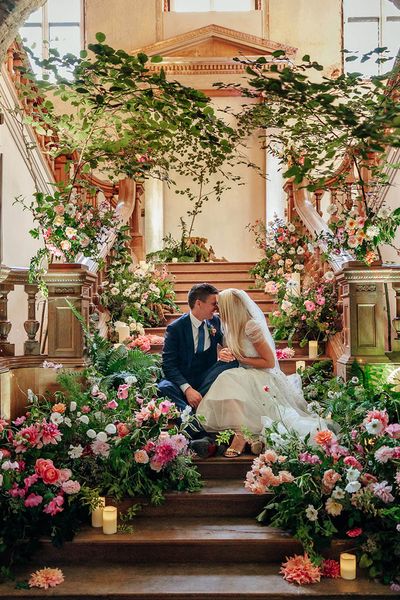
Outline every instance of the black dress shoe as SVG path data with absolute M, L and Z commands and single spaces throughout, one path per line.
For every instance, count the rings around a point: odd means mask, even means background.
M 216 445 L 212 439 L 206 436 L 202 438 L 190 441 L 190 448 L 201 458 L 208 458 L 215 455 L 217 449 Z

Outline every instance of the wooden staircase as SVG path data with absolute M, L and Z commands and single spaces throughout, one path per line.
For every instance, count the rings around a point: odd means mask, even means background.
M 168 269 L 174 280 L 174 288 L 177 298 L 176 302 L 181 312 L 167 315 L 167 325 L 182 314 L 188 311 L 187 297 L 189 289 L 196 283 L 206 282 L 213 284 L 220 290 L 234 288 L 245 290 L 256 303 L 264 313 L 268 321 L 268 314 L 277 308 L 275 300 L 272 296 L 265 294 L 262 289 L 256 289 L 254 280 L 249 273 L 250 269 L 255 265 L 251 262 L 216 262 L 212 263 L 168 263 Z M 280 364 L 283 371 L 288 374 L 296 372 L 296 360 L 305 361 L 307 365 L 313 363 L 316 359 L 308 359 L 308 347 L 301 348 L 298 342 L 293 342 L 295 353 L 293 358 L 281 360 Z M 145 332 L 165 336 L 166 327 L 148 328 Z M 284 348 L 288 345 L 286 341 L 280 341 L 276 343 L 277 348 Z M 316 360 L 322 360 L 328 357 L 322 356 Z
M 168 494 L 164 504 L 156 507 L 146 504 L 132 523 L 135 531 L 108 536 L 100 530 L 86 526 L 72 542 L 68 542 L 59 550 L 45 540 L 35 558 L 35 562 L 18 575 L 20 579 L 27 578 L 32 571 L 45 566 L 61 567 L 66 581 L 50 591 L 16 589 L 11 582 L 0 586 L 0 595 L 3 600 L 51 596 L 63 600 L 91 599 L 108 600 L 215 600 L 249 599 L 282 600 L 287 597 L 321 598 L 372 598 L 377 600 L 393 594 L 385 586 L 360 579 L 354 581 L 325 580 L 319 584 L 302 588 L 286 583 L 279 574 L 279 566 L 286 556 L 302 552 L 300 545 L 288 534 L 276 529 L 259 525 L 254 518 L 265 504 L 267 497 L 252 495 L 243 488 L 243 479 L 251 464 L 252 457 L 244 455 L 237 459 L 215 458 L 197 461 L 198 467 L 205 480 L 204 490 L 193 494 L 176 492 Z M 140 499 L 121 502 L 118 509 L 123 510 Z M 345 547 L 338 543 L 332 551 L 334 557 Z

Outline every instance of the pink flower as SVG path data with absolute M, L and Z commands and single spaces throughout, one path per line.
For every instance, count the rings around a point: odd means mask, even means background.
M 63 483 L 68 480 L 69 480 L 72 475 L 72 471 L 71 470 L 67 468 L 62 468 L 64 469 L 60 469 L 59 483 Z
M 136 463 L 141 464 L 147 464 L 149 461 L 149 457 L 146 451 L 147 450 L 139 450 L 134 453 L 134 459 Z
M 270 389 L 269 386 L 265 385 L 263 388 L 263 389 L 265 392 L 269 392 Z
M 389 483 L 385 480 L 379 483 L 373 483 L 370 487 L 373 492 L 375 496 L 385 503 L 389 503 L 394 501 L 394 497 L 391 493 L 392 489 L 392 486 L 387 484 Z
M 86 405 L 85 405 L 81 407 L 81 412 L 85 414 L 87 414 L 91 412 L 91 410 L 90 406 Z
M 304 554 L 304 556 L 296 555 L 287 559 L 282 565 L 280 572 L 283 576 L 284 579 L 291 583 L 296 583 L 300 585 L 315 583 L 320 581 L 321 573 L 319 567 L 314 565 L 309 558 L 307 554 Z
M 31 426 L 21 429 L 18 435 L 18 439 L 22 438 L 26 443 L 34 447 L 41 447 L 41 439 L 42 435 L 38 426 L 36 425 L 29 425 Z
M 20 425 L 26 421 L 26 417 L 25 416 L 21 416 L 19 417 L 13 421 L 13 423 L 15 426 L 19 426 Z
M 180 452 L 188 446 L 188 439 L 182 434 L 176 434 L 170 437 L 171 441 L 171 442 L 178 452 L 179 453 Z
M 324 493 L 330 493 L 330 491 L 332 491 L 335 486 L 337 482 L 341 480 L 341 475 L 332 469 L 327 469 L 329 470 L 325 471 L 323 476 L 322 483 L 322 488 Z
M 383 446 L 376 450 L 374 454 L 376 460 L 380 463 L 386 463 L 393 458 L 394 450 L 395 449 L 387 446 Z
M 389 417 L 386 410 L 377 410 L 375 409 L 371 411 L 368 411 L 366 416 L 363 422 L 364 427 L 368 430 L 368 423 L 375 422 L 380 422 L 380 426 L 375 430 L 375 435 L 381 435 L 389 424 Z
M 63 511 L 62 507 L 64 503 L 64 499 L 61 495 L 57 495 L 47 504 L 43 510 L 43 512 L 52 516 L 54 516 L 58 513 Z
M 25 490 L 28 490 L 31 485 L 32 485 L 38 481 L 38 476 L 35 472 L 35 474 L 28 476 L 24 479 Z
M 129 394 L 129 390 L 130 386 L 127 384 L 121 384 L 118 388 L 118 390 L 117 395 L 119 399 L 127 399 Z
M 360 536 L 363 532 L 362 528 L 354 528 L 352 529 L 347 531 L 346 534 L 349 537 L 354 538 Z
M 298 458 L 300 462 L 302 462 L 312 464 L 320 464 L 321 460 L 317 455 L 313 455 L 307 452 L 303 452 L 305 453 L 300 453 Z
M 99 455 L 105 457 L 106 459 L 109 455 L 110 449 L 110 445 L 106 442 L 99 440 L 95 439 L 97 440 L 94 440 L 90 447 L 95 455 Z
M 119 437 L 124 437 L 128 434 L 130 430 L 128 426 L 124 423 L 119 423 L 116 425 L 117 431 L 118 438 Z
M 61 584 L 64 580 L 63 574 L 61 570 L 57 568 L 45 568 L 34 572 L 30 577 L 29 582 L 29 587 L 37 587 L 45 589 Z
M 273 463 L 277 462 L 278 458 L 278 456 L 276 452 L 272 449 L 266 449 L 266 450 L 262 455 L 262 460 L 266 463 Z
M 355 457 L 351 456 L 346 456 L 343 461 L 346 466 L 350 466 L 355 468 L 361 471 L 363 470 L 363 466 L 361 464 Z
M 67 494 L 74 494 L 79 492 L 81 488 L 80 483 L 77 481 L 72 480 L 68 480 L 62 483 L 62 490 Z
M 43 498 L 42 496 L 37 494 L 31 493 L 30 495 L 25 498 L 24 505 L 27 507 L 35 507 L 42 503 Z
M 171 402 L 168 400 L 164 400 L 160 403 L 159 408 L 160 409 L 162 414 L 168 414 L 170 410 L 170 409 L 175 407 L 175 404 Z
M 149 440 L 143 448 L 147 453 L 152 452 L 153 452 L 156 446 L 156 444 L 151 440 Z
M 23 488 L 19 488 L 17 483 L 13 483 L 12 488 L 8 490 L 9 495 L 13 497 L 14 498 L 19 498 L 17 497 L 23 498 L 26 494 L 26 490 Z
M 400 439 L 400 424 L 394 423 L 395 424 L 391 424 L 386 427 L 385 432 L 393 439 Z
M 310 312 L 314 311 L 316 307 L 315 303 L 309 300 L 306 300 L 304 303 L 304 305 L 307 311 Z
M 41 427 L 42 441 L 44 445 L 53 444 L 57 444 L 60 440 L 61 442 L 62 434 L 59 430 L 58 426 L 53 423 L 47 423 L 45 419 L 42 420 Z
M 321 296 L 317 296 L 316 301 L 317 304 L 321 306 L 323 306 L 325 303 L 325 297 Z
M 44 483 L 49 484 L 54 484 L 58 482 L 60 477 L 60 471 L 54 467 L 53 461 L 49 459 L 37 459 L 35 465 L 35 471 L 38 476 L 42 479 Z
M 63 205 L 57 205 L 54 207 L 54 211 L 55 211 L 57 215 L 63 215 L 65 210 L 65 209 Z
M 106 405 L 107 408 L 112 409 L 116 409 L 118 407 L 118 403 L 113 399 L 114 400 L 109 401 Z M 120 397 L 119 395 L 118 397 Z

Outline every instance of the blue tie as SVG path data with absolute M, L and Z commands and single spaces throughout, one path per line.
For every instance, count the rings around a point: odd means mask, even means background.
M 198 340 L 197 349 L 196 353 L 200 353 L 204 351 L 205 338 L 205 334 L 204 325 L 205 325 L 204 320 L 199 327 L 198 330 Z

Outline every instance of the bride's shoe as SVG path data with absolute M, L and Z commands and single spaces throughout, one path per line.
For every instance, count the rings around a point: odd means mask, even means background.
M 241 434 L 235 434 L 231 443 L 228 449 L 224 452 L 224 456 L 228 458 L 236 458 L 242 454 L 246 446 L 246 441 Z

